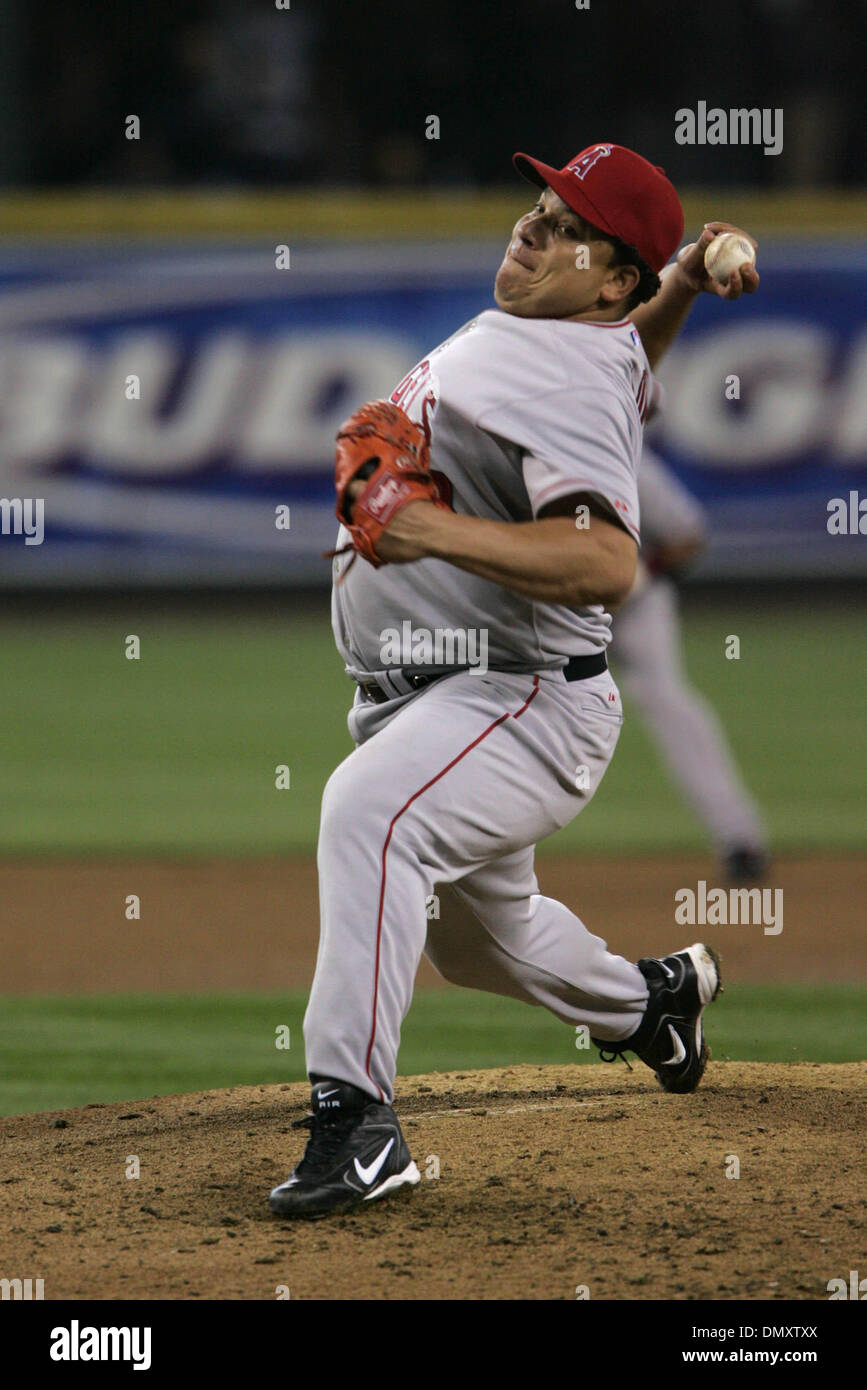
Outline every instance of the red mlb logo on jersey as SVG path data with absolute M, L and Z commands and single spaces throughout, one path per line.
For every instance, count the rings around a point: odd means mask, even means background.
M 610 156 L 612 145 L 598 145 L 585 152 L 578 160 L 567 166 L 567 170 L 575 175 L 579 180 L 583 180 L 591 168 L 602 158 Z

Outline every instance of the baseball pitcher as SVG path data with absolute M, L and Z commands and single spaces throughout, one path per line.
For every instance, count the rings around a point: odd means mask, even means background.
M 270 1208 L 280 1215 L 318 1217 L 410 1186 L 420 1180 L 392 1106 L 400 1033 L 423 952 L 449 981 L 544 1005 L 571 1027 L 585 1024 L 607 1060 L 630 1050 L 652 1068 L 665 1091 L 686 1092 L 697 1087 L 707 1062 L 701 1015 L 721 987 L 716 955 L 703 944 L 635 964 L 613 953 L 567 907 L 540 894 L 534 870 L 534 845 L 575 817 L 591 799 L 613 754 L 621 726 L 621 700 L 605 660 L 612 627 L 606 607 L 624 600 L 635 578 L 639 540 L 637 477 L 644 419 L 655 395 L 652 368 L 676 335 L 699 291 L 733 300 L 759 283 L 753 267 L 734 270 L 722 286 L 707 275 L 703 252 L 729 224 L 714 222 L 667 267 L 684 233 L 681 205 L 664 172 L 625 147 L 592 145 L 559 170 L 519 153 L 514 165 L 538 190 L 537 200 L 517 222 L 495 279 L 496 310 L 483 312 L 415 365 L 386 401 L 365 404 L 340 429 L 337 444 L 337 511 L 340 521 L 333 602 L 335 640 L 356 687 L 349 725 L 356 747 L 328 780 L 323 798 L 318 856 L 322 935 L 305 1023 L 306 1059 L 313 1090 L 307 1150 L 288 1179 L 270 1193 Z M 469 909 L 471 929 L 427 920 L 426 904 L 437 884 L 450 884 Z

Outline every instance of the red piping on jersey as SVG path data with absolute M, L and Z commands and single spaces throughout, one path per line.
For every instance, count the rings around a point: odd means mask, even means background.
M 382 864 L 376 939 L 374 987 L 372 1025 L 365 1063 L 366 1073 L 384 1102 L 383 1091 L 371 1076 L 370 1065 L 375 1038 L 378 1006 L 378 990 L 382 927 L 386 881 L 386 855 L 396 823 L 404 813 L 421 795 L 438 781 L 510 716 L 509 712 L 505 712 L 433 777 L 413 794 L 391 820 L 383 846 L 381 858 Z M 533 682 L 533 690 L 518 711 L 511 717 L 520 718 L 538 693 L 540 677 L 536 675 Z

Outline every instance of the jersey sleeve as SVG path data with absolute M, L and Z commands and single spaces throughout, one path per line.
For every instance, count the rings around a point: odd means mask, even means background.
M 550 503 L 577 492 L 590 494 L 639 541 L 639 507 L 635 463 L 640 443 L 640 428 L 637 415 L 632 420 L 628 409 L 616 392 L 603 387 L 562 390 L 533 403 L 533 409 L 519 426 L 507 414 L 496 426 L 523 449 L 523 478 L 535 517 Z

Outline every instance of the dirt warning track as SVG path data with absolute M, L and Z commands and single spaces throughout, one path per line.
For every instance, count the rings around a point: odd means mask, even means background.
M 278 990 L 310 987 L 316 955 L 319 917 L 315 865 L 310 856 L 255 860 L 0 860 L 4 952 L 0 994 L 59 994 L 162 991 Z M 863 977 L 862 905 L 867 895 L 867 857 L 844 854 L 780 857 L 769 883 L 785 892 L 785 929 L 776 937 L 750 925 L 708 928 L 710 941 L 724 953 L 727 981 L 848 982 Z M 537 867 L 542 891 L 566 904 L 617 953 L 630 958 L 668 952 L 696 938 L 695 929 L 675 923 L 675 892 L 700 880 L 718 881 L 706 856 L 661 856 L 648 858 L 542 859 Z M 132 883 L 146 906 L 140 929 L 123 930 L 122 907 Z M 444 983 L 431 966 L 423 963 L 418 982 L 424 986 Z

